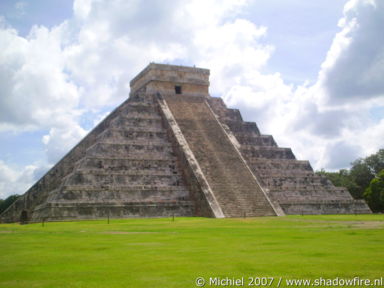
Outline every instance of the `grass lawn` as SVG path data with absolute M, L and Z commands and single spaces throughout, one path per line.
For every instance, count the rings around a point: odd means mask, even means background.
M 298 216 L 232 219 L 176 218 L 174 222 L 168 218 L 111 220 L 110 225 L 105 221 L 87 221 L 54 223 L 22 225 L 16 224 L 0 224 L 0 287 L 164 287 L 197 287 L 194 280 L 200 276 L 206 279 L 210 277 L 244 277 L 244 287 L 248 287 L 248 277 L 276 277 L 271 287 L 277 287 L 277 280 L 282 277 L 281 287 L 286 287 L 285 278 L 352 278 L 356 277 L 373 279 L 384 277 L 384 215 L 342 215 L 340 216 Z M 220 287 L 207 283 L 204 287 Z

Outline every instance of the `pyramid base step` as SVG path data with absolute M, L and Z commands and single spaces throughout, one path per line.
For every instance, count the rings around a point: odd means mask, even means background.
M 280 203 L 281 208 L 283 209 L 286 215 L 309 215 L 332 214 L 371 214 L 372 212 L 364 201 L 360 200 L 352 200 L 350 201 L 315 201 L 304 203 L 297 202 L 295 203 Z
M 112 203 L 48 203 L 40 207 L 34 211 L 29 220 L 33 222 L 46 221 L 88 220 L 96 219 L 117 218 L 155 217 L 167 217 L 194 216 L 194 205 L 189 201 L 176 201 L 172 202 L 153 202 L 147 203 L 143 202 L 118 204 Z

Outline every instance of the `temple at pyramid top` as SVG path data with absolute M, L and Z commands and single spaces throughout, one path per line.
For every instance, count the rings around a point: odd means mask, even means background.
M 130 82 L 131 89 L 130 97 L 112 112 L 9 208 L 0 215 L 2 222 L 83 219 L 138 217 L 198 216 L 222 218 L 229 217 L 283 216 L 289 214 L 327 214 L 372 213 L 364 200 L 355 200 L 345 188 L 336 187 L 322 175 L 316 175 L 308 161 L 297 160 L 290 148 L 279 147 L 272 136 L 261 134 L 255 122 L 244 121 L 239 110 L 227 108 L 223 99 L 209 96 L 209 70 L 198 68 L 151 63 Z
M 141 90 L 147 93 L 151 93 L 182 94 L 188 96 L 201 96 L 203 95 L 208 97 L 209 93 L 209 70 L 200 68 L 182 66 L 159 64 L 151 63 L 130 82 L 131 91 L 131 95 Z

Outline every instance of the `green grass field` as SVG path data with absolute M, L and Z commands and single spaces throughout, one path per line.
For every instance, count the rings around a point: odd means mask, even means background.
M 349 215 L 345 216 L 298 216 L 234 219 L 176 218 L 174 222 L 170 218 L 154 219 L 134 219 L 103 221 L 88 221 L 53 223 L 24 225 L 14 224 L 0 224 L 0 287 L 197 287 L 195 281 L 197 277 L 222 277 L 244 277 L 244 287 L 248 287 L 248 277 L 276 277 L 271 287 L 277 287 L 277 280 L 282 277 L 281 287 L 285 287 L 285 278 L 350 278 L 357 277 L 373 279 L 384 277 L 384 215 Z M 220 287 L 208 283 L 203 287 Z

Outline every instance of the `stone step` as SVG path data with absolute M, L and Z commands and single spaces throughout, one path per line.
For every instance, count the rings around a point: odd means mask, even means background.
M 149 139 L 151 138 L 145 139 L 132 139 L 134 140 L 126 139 L 106 138 L 102 138 L 97 141 L 98 143 L 111 144 L 125 145 L 140 146 L 164 146 L 168 147 L 171 146 L 171 143 L 163 139 Z
M 211 97 L 208 101 L 210 105 L 210 106 L 214 112 L 218 117 L 222 123 L 225 123 L 225 121 L 232 121 L 243 122 L 243 120 L 240 111 L 237 109 L 226 108 L 225 104 L 222 101 L 221 103 L 216 101 L 218 99 L 212 98 Z
M 295 182 L 286 182 L 281 185 L 282 186 L 278 186 L 268 185 L 271 183 L 265 183 L 265 180 L 262 180 L 266 187 L 271 191 L 275 191 L 292 190 L 309 190 L 309 191 L 314 189 L 317 190 L 322 190 L 322 188 L 326 189 L 321 183 L 303 184 L 305 183 Z M 331 188 L 332 190 L 332 186 L 328 186 L 330 190 Z
M 220 119 L 220 120 L 225 121 L 236 121 L 243 122 L 243 120 L 240 111 L 237 109 L 233 109 L 227 108 L 224 115 L 219 115 Z M 216 114 L 216 112 L 218 110 L 214 110 Z
M 66 176 L 65 185 L 92 185 L 96 186 L 101 185 L 123 186 L 138 185 L 142 184 L 147 185 L 172 186 L 177 186 L 184 185 L 180 175 L 159 175 L 137 174 L 130 174 L 119 172 L 120 173 L 114 172 L 95 172 L 81 171 L 77 171 Z
M 174 155 L 172 148 L 170 144 L 166 145 L 140 145 L 122 144 L 102 143 L 98 142 L 86 150 L 87 156 L 95 156 L 102 155 L 108 157 L 116 156 L 133 157 L 133 156 L 139 158 L 139 155 L 144 157 L 142 159 L 160 158 L 165 157 L 173 157 Z
M 67 187 L 58 192 L 56 199 L 50 199 L 50 201 L 65 202 L 69 201 L 84 202 L 102 203 L 115 202 L 119 203 L 124 202 L 154 202 L 177 201 L 190 201 L 189 192 L 185 189 L 165 189 L 161 190 L 151 189 L 130 189 L 126 188 L 111 190 L 113 189 L 102 189 L 98 188 L 90 189 L 69 189 Z
M 320 194 L 324 192 L 325 193 L 333 193 L 339 195 L 346 194 L 347 199 L 354 199 L 345 187 L 336 187 L 332 185 L 331 186 L 327 186 L 313 185 L 309 186 L 301 185 L 303 186 L 297 185 L 299 186 L 287 188 L 275 187 L 269 187 L 267 188 L 270 193 L 285 193 L 285 191 L 296 191 L 296 192 L 305 194 L 306 193 L 310 194 L 313 193 L 318 193 Z
M 314 174 L 311 174 L 307 175 L 302 175 L 286 176 L 282 176 L 268 175 L 268 177 L 262 177 L 264 183 L 269 187 L 288 187 L 304 185 L 322 186 L 327 187 L 333 187 L 333 185 L 331 181 L 324 177 Z
M 345 190 L 332 190 L 334 189 L 327 190 L 323 189 L 319 190 L 320 189 L 316 189 L 310 190 L 307 189 L 303 190 L 290 190 L 274 191 L 270 191 L 270 194 L 273 199 L 279 201 L 279 202 L 284 201 L 293 201 L 291 202 L 303 200 L 307 201 L 328 199 L 331 200 L 353 200 L 353 199 L 349 192 Z
M 128 113 L 129 114 L 122 114 L 118 115 L 113 119 L 112 120 L 120 118 L 123 119 L 130 121 L 147 122 L 151 123 L 154 122 L 161 122 L 162 120 L 161 115 L 156 112 L 157 113 L 149 114 L 144 114 L 132 115 Z
M 236 137 L 237 133 L 245 133 L 249 135 L 259 136 L 260 134 L 260 132 L 256 124 L 257 123 L 252 122 L 238 121 L 230 121 L 226 120 L 225 123 L 235 135 Z
M 262 178 L 269 179 L 283 177 L 311 177 L 315 175 L 312 171 L 302 170 L 278 170 L 276 169 L 272 170 L 262 169 L 264 170 L 260 170 L 254 169 L 256 170 L 258 175 Z
M 139 118 L 135 118 L 123 116 L 119 116 L 112 120 L 110 126 L 116 128 L 116 127 L 120 128 L 131 127 L 143 128 L 147 128 L 164 129 L 161 120 L 157 119 Z
M 156 143 L 167 143 L 168 141 L 166 131 L 153 132 L 143 131 L 136 131 L 128 130 L 123 128 L 119 129 L 113 128 L 109 128 L 100 133 L 97 138 L 100 141 L 106 139 L 110 139 L 116 142 L 120 143 L 124 143 L 130 141 L 141 141 L 150 141 Z
M 131 102 L 131 103 L 122 109 L 122 115 L 133 115 L 136 113 L 141 116 L 146 115 L 158 115 L 158 111 L 156 107 L 156 106 L 151 103 L 146 103 L 136 102 L 138 103 Z
M 185 186 L 180 185 L 182 186 L 152 185 L 146 185 L 142 184 L 136 185 L 133 184 L 128 186 L 126 185 L 119 186 L 117 185 L 107 185 L 99 186 L 95 187 L 94 185 L 83 185 L 85 184 L 77 185 L 71 185 L 65 184 L 59 189 L 66 190 L 72 190 L 95 191 L 103 191 L 107 190 L 116 191 L 156 191 L 160 192 L 169 191 L 188 191 L 187 187 Z
M 111 126 L 112 129 L 116 129 L 114 128 L 120 129 L 124 129 L 125 131 L 132 132 L 145 132 L 150 133 L 150 132 L 154 133 L 165 132 L 164 128 L 159 126 L 153 126 L 143 127 L 127 124 L 127 125 L 119 127 L 115 126 Z
M 145 176 L 143 175 L 152 176 L 170 176 L 181 175 L 177 170 L 173 169 L 174 170 L 168 169 L 159 169 L 155 167 L 151 169 L 141 169 L 133 167 L 113 167 L 109 169 L 99 168 L 101 169 L 95 168 L 80 168 L 75 171 L 77 171 L 84 174 L 95 174 L 100 175 L 98 174 L 119 175 L 134 175 Z
M 154 105 L 154 103 L 152 97 L 148 97 L 148 95 L 144 96 L 146 97 L 142 97 L 135 99 L 131 98 L 128 98 L 127 108 L 132 107 L 153 107 Z
M 119 140 L 111 138 L 105 138 L 97 140 L 97 143 L 104 144 L 110 144 L 125 145 L 129 145 L 137 147 L 149 147 L 158 146 L 162 147 L 163 146 L 168 147 L 172 147 L 171 143 L 165 140 L 161 139 L 136 139 L 132 140 L 128 139 L 123 139 Z
M 245 158 L 254 158 L 273 159 L 295 159 L 295 157 L 291 149 L 289 148 L 274 147 L 262 146 L 250 146 L 246 147 L 241 147 L 241 151 Z
M 190 201 L 165 201 L 163 202 L 135 202 L 113 203 L 74 203 L 76 202 L 63 203 L 59 202 L 47 203 L 36 209 L 33 215 L 33 221 L 39 221 L 43 218 L 47 221 L 51 221 L 77 219 L 105 219 L 110 216 L 112 218 L 146 217 L 153 217 L 194 216 L 194 204 Z
M 275 141 L 271 135 L 262 135 L 258 136 L 254 135 L 245 135 L 247 136 L 241 135 L 235 136 L 241 145 L 242 143 L 242 147 L 246 149 L 249 146 L 270 146 L 277 147 L 277 145 Z
M 145 93 L 140 93 L 139 97 L 129 97 L 130 102 L 129 103 L 130 105 L 135 106 L 142 106 L 149 105 L 153 106 L 154 104 L 154 100 L 152 96 Z
M 293 159 L 273 159 L 247 158 L 247 162 L 249 163 L 251 167 L 260 173 L 270 173 L 268 172 L 274 173 L 277 171 L 294 171 L 313 172 L 313 170 L 309 162 L 310 161 L 305 161 Z
M 142 173 L 145 171 L 152 172 L 154 171 L 172 174 L 176 173 L 177 175 L 178 172 L 175 160 L 165 159 L 167 160 L 161 159 L 162 160 L 154 159 L 135 159 L 107 158 L 98 158 L 94 157 L 92 158 L 86 157 L 81 160 L 78 165 L 78 170 L 93 170 L 116 171 L 124 170 L 130 171 L 134 170 L 139 171 Z
M 154 127 L 150 126 L 146 127 L 140 127 L 127 124 L 127 125 L 120 127 L 115 126 L 111 126 L 107 129 L 115 129 L 122 130 L 130 132 L 138 132 L 155 133 L 164 133 L 165 131 L 163 127 Z
M 242 122 L 243 120 L 239 110 L 235 109 L 227 108 L 225 104 L 222 99 L 223 98 L 217 97 L 211 97 L 207 99 L 207 100 L 211 108 L 218 117 L 219 117 L 220 121 L 224 123 L 226 119 L 227 120 L 238 121 Z
M 163 139 L 124 139 L 108 138 L 104 137 L 106 138 L 98 139 L 95 144 L 97 143 L 123 145 L 129 145 L 137 147 L 141 147 L 143 146 L 147 147 L 158 146 L 170 147 L 172 146 L 170 142 Z
M 120 160 L 118 159 L 130 161 L 128 160 L 137 161 L 151 161 L 153 160 L 154 162 L 159 161 L 176 161 L 176 157 L 163 154 L 156 155 L 150 154 L 147 154 L 143 155 L 121 155 L 123 156 L 118 155 L 114 155 L 110 156 L 106 155 L 94 155 L 96 156 L 91 155 L 87 155 L 83 158 L 76 162 L 78 164 L 82 163 L 84 159 L 88 158 L 93 159 L 98 159 L 103 160 L 101 159 L 114 160 Z
M 319 201 L 285 202 L 281 202 L 280 205 L 286 214 L 311 214 L 309 215 L 318 214 L 370 214 L 372 213 L 365 202 L 362 200 L 349 200 L 345 201 L 337 200 L 325 200 Z

